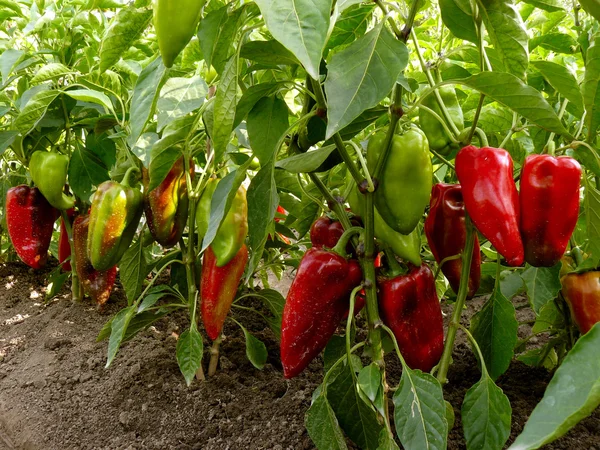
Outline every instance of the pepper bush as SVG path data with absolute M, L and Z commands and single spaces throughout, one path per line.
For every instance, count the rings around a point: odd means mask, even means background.
M 347 449 L 347 439 L 365 449 L 444 449 L 454 422 L 453 407 L 442 397 L 457 333 L 465 333 L 480 364 L 481 378 L 466 394 L 460 411 L 467 449 L 502 449 L 511 435 L 511 403 L 495 382 L 514 359 L 553 371 L 552 382 L 510 449 L 537 449 L 561 436 L 599 405 L 600 289 L 600 168 L 598 133 L 600 122 L 600 5 L 599 1 L 522 0 L 363 1 L 359 0 L 158 0 L 154 5 L 148 0 L 0 0 L 0 259 L 15 261 L 27 236 L 17 239 L 15 223 L 38 240 L 30 216 L 16 216 L 10 188 L 35 184 L 54 207 L 62 208 L 64 247 L 58 245 L 58 230 L 36 249 L 43 261 L 48 251 L 74 269 L 59 266 L 48 275 L 48 299 L 70 284 L 74 302 L 89 294 L 102 305 L 111 293 L 116 264 L 128 304 L 105 324 L 97 339 L 107 341 L 107 368 L 114 361 L 122 344 L 163 317 L 181 309 L 189 311 L 189 328 L 180 335 L 175 356 L 187 385 L 205 379 L 203 321 L 213 320 L 208 376 L 217 371 L 222 323 L 231 305 L 260 314 L 281 342 L 284 367 L 297 357 L 286 352 L 296 344 L 324 357 L 324 377 L 306 414 L 306 428 L 318 449 Z M 362 282 L 353 287 L 343 275 L 318 292 L 319 274 L 304 268 L 312 222 L 324 215 L 342 224 L 331 245 L 315 251 L 343 266 L 350 252 L 362 271 Z M 574 174 L 568 183 L 556 168 L 550 193 L 527 204 L 528 220 L 536 223 L 524 233 L 518 189 L 534 182 L 520 178 L 528 155 L 572 157 Z M 387 301 L 382 277 L 413 276 L 420 260 L 426 281 L 428 305 L 414 314 L 405 332 L 390 317 L 401 312 L 400 300 Z M 423 232 L 424 220 L 433 218 L 428 199 L 432 183 L 462 184 L 456 228 Z M 520 340 L 513 297 L 524 294 L 536 318 L 530 336 Z M 147 210 L 143 220 L 140 189 L 155 215 L 163 194 L 179 229 L 158 229 Z M 267 362 L 267 347 L 237 321 L 245 334 L 247 357 L 258 370 Z M 453 306 L 449 326 L 426 342 L 423 333 L 440 311 L 438 299 Z M 51 181 L 40 160 L 40 151 L 68 156 L 68 168 Z M 109 181 L 136 200 L 119 212 L 116 201 L 97 207 Z M 83 217 L 92 205 L 89 238 L 73 236 L 67 205 Z M 299 270 L 288 299 L 269 287 L 269 279 Z M 384 353 L 395 353 L 403 366 L 399 385 L 389 386 Z M 460 324 L 464 306 L 472 294 L 487 297 L 467 328 Z M 118 244 L 106 242 L 104 215 L 123 220 Z M 417 348 L 437 352 L 432 365 L 412 364 Z M 549 247 L 559 252 L 541 264 L 530 255 Z M 236 269 L 213 262 L 219 247 Z M 442 250 L 431 243 L 444 233 L 452 244 Z M 479 147 L 491 147 L 491 157 L 477 163 Z M 530 349 L 529 340 L 544 335 L 541 346 Z M 213 177 L 221 179 L 206 196 L 202 196 Z M 314 325 L 319 330 L 307 338 L 299 335 Z M 106 259 L 109 272 L 98 272 L 99 261 Z M 100 287 L 90 290 L 93 277 L 102 277 Z M 255 310 L 248 298 L 258 299 L 264 306 Z M 207 289 L 209 259 L 214 283 Z M 310 359 L 293 369 L 293 376 L 302 371 Z M 294 322 L 289 317 L 299 310 L 304 316 Z M 473 156 L 458 152 L 471 144 Z M 560 234 L 557 224 L 571 221 Z

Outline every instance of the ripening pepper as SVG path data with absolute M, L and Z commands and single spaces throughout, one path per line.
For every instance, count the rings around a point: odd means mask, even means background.
M 243 185 L 238 189 L 229 209 L 222 221 L 214 239 L 210 245 L 216 257 L 218 267 L 222 267 L 234 258 L 243 245 L 248 232 L 248 210 L 246 196 L 246 190 Z M 210 179 L 198 203 L 196 211 L 196 225 L 198 234 L 202 238 L 206 235 L 209 225 L 212 198 L 219 182 L 217 179 Z
M 326 216 L 323 216 L 314 221 L 310 229 L 310 238 L 313 247 L 318 248 L 326 247 L 327 248 L 334 248 L 344 232 L 344 228 L 341 222 L 330 218 Z M 354 249 L 351 243 L 349 242 L 346 248 L 347 253 L 350 254 L 354 252 Z M 356 217 L 350 220 L 353 226 L 361 226 L 360 222 Z
M 510 154 L 504 149 L 486 147 L 480 148 L 471 145 L 461 149 L 456 158 L 456 171 L 458 179 L 461 184 L 465 207 L 475 226 L 490 242 L 511 266 L 520 266 L 524 259 L 524 251 L 519 228 L 520 218 L 519 197 L 513 177 L 513 163 Z
M 283 313 L 280 344 L 281 358 L 285 378 L 292 378 L 300 374 L 317 355 L 323 350 L 334 333 L 340 321 L 348 311 L 350 295 L 353 289 L 361 283 L 363 273 L 357 260 L 349 261 L 338 252 L 344 252 L 346 242 L 340 241 L 334 250 L 311 248 L 304 254 L 288 293 Z
M 182 236 L 187 223 L 189 205 L 188 190 L 183 157 L 175 162 L 160 185 L 148 193 L 147 188 L 149 181 L 149 171 L 143 170 L 145 191 L 144 196 L 144 210 L 149 229 L 155 241 L 165 247 L 172 247 L 178 243 Z M 194 176 L 194 169 L 191 163 L 190 174 L 192 181 Z
M 248 259 L 248 251 L 246 245 L 242 243 L 242 246 L 234 257 L 225 266 L 218 266 L 216 256 L 210 245 L 204 253 L 202 268 L 200 287 L 202 317 L 205 329 L 210 339 L 216 340 L 221 333 L 225 320 L 233 302 Z
M 409 235 L 404 235 L 393 230 L 383 219 L 376 208 L 374 208 L 374 234 L 377 239 L 388 245 L 395 254 L 401 258 L 404 259 L 417 266 L 421 265 L 421 257 L 420 253 L 421 241 L 419 229 L 417 226 Z M 365 217 L 364 204 L 364 200 L 363 196 L 355 185 L 350 191 L 347 200 L 353 212 L 361 217 Z M 348 181 L 354 183 L 353 179 Z
M 129 247 L 133 239 L 143 212 L 143 196 L 139 189 L 130 187 L 131 179 L 134 172 L 130 169 L 126 174 L 121 184 L 115 181 L 107 181 L 99 185 L 92 202 L 89 223 L 89 230 L 87 243 L 88 255 L 93 266 L 96 270 L 105 271 L 118 264 L 123 255 Z
M 68 272 L 72 270 L 70 261 L 66 260 L 71 257 L 71 247 L 68 234 L 67 229 L 64 222 L 64 218 L 61 218 L 60 232 L 59 236 L 58 249 L 58 259 L 63 271 Z M 71 209 L 67 210 L 67 215 L 69 219 L 71 225 L 73 224 L 74 214 L 75 216 L 75 211 L 72 207 Z
M 66 183 L 69 160 L 68 156 L 54 152 L 40 151 L 35 151 L 30 159 L 29 168 L 32 180 L 51 205 L 57 209 L 64 210 L 71 209 L 74 205 L 75 201 L 74 197 L 67 196 L 64 192 L 64 187 Z
M 419 126 L 426 136 L 429 144 L 430 148 L 444 155 L 448 154 L 453 150 L 458 149 L 458 145 L 453 143 L 438 120 L 432 115 L 419 107 Z M 463 113 L 457 98 L 455 89 L 450 86 L 444 86 L 439 89 L 439 93 L 452 121 L 459 130 L 464 129 L 464 122 Z M 440 109 L 435 95 L 432 93 L 424 98 L 421 104 L 437 113 L 444 120 L 444 116 Z
M 391 228 L 400 233 L 407 235 L 414 230 L 421 219 L 425 208 L 428 204 L 431 191 L 433 171 L 429 148 L 425 135 L 416 128 L 411 128 L 400 135 L 394 134 L 392 141 L 392 145 L 389 151 L 379 178 L 379 184 L 374 196 L 375 205 L 380 215 Z M 385 141 L 385 133 L 378 133 L 369 140 L 367 151 L 367 163 L 370 171 L 374 171 Z
M 457 184 L 437 184 L 433 186 L 430 204 L 430 210 L 425 222 L 424 228 L 429 246 L 435 259 L 438 264 L 446 258 L 461 254 L 465 248 L 466 236 L 465 210 L 461 186 Z M 479 288 L 481 272 L 481 257 L 478 236 L 475 234 L 468 286 L 467 297 L 473 297 Z M 441 268 L 455 293 L 458 293 L 460 283 L 462 267 L 462 258 L 445 261 Z
M 76 217 L 73 223 L 73 237 L 75 257 L 76 269 L 79 280 L 82 284 L 85 294 L 89 295 L 95 303 L 101 306 L 105 304 L 109 298 L 116 279 L 117 271 L 116 265 L 104 271 L 97 271 L 92 265 L 90 260 L 87 255 L 87 245 L 90 217 L 86 215 Z
M 381 316 L 382 321 L 391 329 L 395 336 L 402 355 L 409 367 L 427 372 L 431 370 L 438 362 L 442 355 L 444 343 L 443 318 L 440 304 L 436 291 L 435 281 L 432 272 L 424 263 L 421 267 L 411 267 L 408 274 L 391 277 L 379 276 L 377 281 L 379 290 L 378 296 Z
M 207 0 L 156 0 L 154 3 L 153 13 L 154 25 L 158 41 L 159 48 L 165 67 L 170 68 L 179 54 L 187 45 L 194 35 L 201 17 L 201 11 Z
M 6 219 L 8 232 L 15 251 L 23 262 L 34 269 L 39 269 L 46 264 L 48 256 L 48 250 L 52 239 L 53 225 L 59 215 L 58 211 L 50 205 L 37 187 L 32 188 L 26 185 L 19 185 L 8 190 L 6 198 Z
M 600 271 L 592 271 L 584 273 L 571 273 L 561 278 L 563 295 L 571 311 L 572 316 L 581 333 L 585 335 L 600 319 Z
M 556 157 L 549 155 L 531 155 L 526 158 L 522 169 L 520 183 L 520 227 L 525 253 L 525 261 L 534 267 L 551 267 L 557 263 L 564 253 L 577 222 L 579 213 L 579 195 L 581 172 L 581 166 L 576 160 L 568 156 Z

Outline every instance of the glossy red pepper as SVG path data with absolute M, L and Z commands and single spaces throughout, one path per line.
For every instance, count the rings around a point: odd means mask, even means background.
M 46 264 L 48 256 L 48 250 L 52 239 L 53 225 L 59 215 L 59 211 L 51 206 L 38 188 L 32 188 L 26 185 L 19 185 L 8 190 L 6 198 L 6 219 L 8 232 L 15 251 L 23 262 L 34 269 L 39 269 Z
M 465 248 L 466 236 L 465 210 L 461 186 L 457 184 L 435 184 L 432 190 L 429 213 L 425 221 L 424 228 L 428 243 L 434 257 L 439 265 L 446 258 L 461 254 Z M 478 237 L 475 235 L 468 287 L 468 297 L 473 297 L 479 288 L 481 272 L 481 257 Z M 455 293 L 458 293 L 462 268 L 462 258 L 445 261 L 442 265 L 441 269 Z
M 572 317 L 582 334 L 586 333 L 598 322 L 600 322 L 600 271 L 592 271 L 579 274 L 575 273 L 571 273 L 565 276 L 561 279 L 563 295 L 570 309 Z
M 79 279 L 82 284 L 85 294 L 90 296 L 94 302 L 100 306 L 104 305 L 108 300 L 112 291 L 116 279 L 117 271 L 117 266 L 112 267 L 104 271 L 97 271 L 92 265 L 87 253 L 87 244 L 90 215 L 76 217 L 73 223 L 73 237 L 75 257 L 76 269 Z
M 519 228 L 520 218 L 519 197 L 513 177 L 513 164 L 511 156 L 506 150 L 488 147 L 480 148 L 473 146 L 466 146 L 456 156 L 456 171 L 458 179 L 462 187 L 462 192 L 466 209 L 474 225 L 490 242 L 511 266 L 520 266 L 524 259 L 524 251 Z
M 215 340 L 220 336 L 225 321 L 236 295 L 248 258 L 248 250 L 244 243 L 239 251 L 228 263 L 221 267 L 217 267 L 217 259 L 210 245 L 204 253 L 200 287 L 202 317 L 205 329 L 210 339 Z
M 381 317 L 383 321 L 394 333 L 403 357 L 410 368 L 428 372 L 437 364 L 442 355 L 444 343 L 443 318 L 440 304 L 436 291 L 435 282 L 432 272 L 425 263 L 419 267 L 411 266 L 408 274 L 391 278 L 383 277 L 378 277 L 379 294 L 378 295 Z
M 341 222 L 330 218 L 326 216 L 321 216 L 311 225 L 310 232 L 310 238 L 313 247 L 318 248 L 326 247 L 327 248 L 334 248 L 344 232 L 344 228 Z M 351 220 L 352 226 L 361 226 L 360 220 L 356 216 Z M 350 241 L 346 247 L 347 254 L 354 253 L 354 249 Z
M 287 296 L 283 314 L 281 334 L 281 358 L 285 378 L 291 378 L 300 374 L 317 355 L 323 350 L 334 333 L 341 319 L 348 310 L 349 298 L 353 289 L 361 283 L 362 273 L 359 263 L 355 260 L 348 261 L 337 252 L 323 249 L 311 248 L 304 254 Z
M 58 249 L 58 259 L 63 271 L 68 272 L 72 270 L 70 260 L 68 262 L 67 260 L 71 255 L 71 246 L 69 240 L 68 233 L 63 218 L 61 218 L 60 232 L 59 236 Z M 71 224 L 72 226 L 75 213 L 73 208 L 66 211 Z
M 549 267 L 557 264 L 564 253 L 570 238 L 576 225 L 579 213 L 579 196 L 581 173 L 581 167 L 575 159 L 565 156 L 556 158 L 550 155 L 531 155 L 526 158 L 522 169 L 520 181 L 520 208 L 521 215 L 520 226 L 524 247 L 526 262 L 535 267 Z

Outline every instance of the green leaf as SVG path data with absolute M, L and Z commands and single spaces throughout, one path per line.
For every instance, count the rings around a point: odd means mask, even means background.
M 379 441 L 379 446 L 377 450 L 401 450 L 396 443 L 393 436 L 388 430 L 385 429 L 381 431 Z
M 280 43 L 275 40 L 269 40 L 267 41 L 250 41 L 243 45 L 240 51 L 240 57 L 265 65 L 298 65 L 299 63 L 295 56 Z
M 147 122 L 154 114 L 156 104 L 166 73 L 166 67 L 162 64 L 162 60 L 159 56 L 154 61 L 144 68 L 137 80 L 133 93 L 131 102 L 130 119 L 131 132 L 128 139 L 130 146 L 134 146 L 138 139 L 143 132 Z
M 160 96 L 157 102 L 157 112 L 158 116 L 157 123 L 157 128 L 159 132 L 168 124 L 177 118 L 185 116 L 201 107 L 207 94 L 208 88 L 204 80 L 198 76 L 194 76 L 190 78 L 172 78 L 168 79 L 161 90 Z
M 327 146 L 289 157 L 279 161 L 275 165 L 276 168 L 283 169 L 293 173 L 309 173 L 318 169 L 329 156 L 332 152 L 336 151 L 336 146 L 332 144 Z
M 554 12 L 563 10 L 562 6 L 559 0 L 524 0 L 524 2 L 534 6 L 540 9 L 550 12 Z
M 467 391 L 462 405 L 461 414 L 467 449 L 499 449 L 503 448 L 510 435 L 512 409 L 508 398 L 486 373 L 483 373 L 481 379 Z
M 512 1 L 508 0 L 479 0 L 478 3 L 481 16 L 491 42 L 507 72 L 517 76 L 521 79 L 525 79 L 525 74 L 528 64 L 528 36 L 520 16 L 514 7 Z
M 218 43 L 220 34 L 223 29 L 223 26 L 227 20 L 228 16 L 227 12 L 228 10 L 227 5 L 213 11 L 211 11 L 200 21 L 198 31 L 198 37 L 204 58 L 207 65 L 208 66 L 212 65 L 212 59 L 215 48 Z
M 554 300 L 561 288 L 560 275 L 561 264 L 559 263 L 554 266 L 549 268 L 543 267 L 529 267 L 520 275 L 525 283 L 527 295 L 530 303 L 535 313 L 538 314 L 546 303 Z
M 96 91 L 88 89 L 79 89 L 77 90 L 69 90 L 65 91 L 65 94 L 79 101 L 92 103 L 102 105 L 107 111 L 105 112 L 112 112 L 114 115 L 114 111 L 112 103 L 109 97 L 103 93 Z
M 285 299 L 280 292 L 272 289 L 263 289 L 253 294 L 255 297 L 260 298 L 272 314 L 273 318 L 269 320 L 269 324 L 277 339 L 280 340 L 282 316 L 285 303 Z
M 256 368 L 260 370 L 263 369 L 268 357 L 267 349 L 264 343 L 255 337 L 244 327 L 238 323 L 238 324 L 244 333 L 245 337 L 246 345 L 246 355 L 248 359 L 252 364 Z
M 509 449 L 516 450 L 536 449 L 553 441 L 563 435 L 578 422 L 592 413 L 600 403 L 600 358 L 598 358 L 598 349 L 600 345 L 600 325 L 596 324 L 589 332 L 580 338 L 571 350 L 555 373 L 547 388 L 541 401 L 534 409 L 521 434 Z
M 15 130 L 5 130 L 7 131 L 2 130 L 0 133 L 0 156 L 4 153 L 7 148 L 11 146 L 19 134 L 19 132 Z
M 393 397 L 394 408 L 394 420 L 398 437 L 404 449 L 408 450 L 435 449 L 446 450 L 447 443 L 448 425 L 446 417 L 446 407 L 441 386 L 435 378 L 429 374 L 403 366 L 402 374 L 399 386 Z
M 536 320 L 534 325 L 531 330 L 532 334 L 536 334 L 554 329 L 558 330 L 566 328 L 563 314 L 558 309 L 554 301 L 549 301 L 544 305 L 536 316 Z
M 140 38 L 152 19 L 152 11 L 147 9 L 140 9 L 129 7 L 119 10 L 110 23 L 102 40 L 100 47 L 100 71 L 104 72 L 118 62 L 123 54 Z
M 23 51 L 11 48 L 9 48 L 0 53 L 0 73 L 2 77 L 2 83 L 5 85 L 9 82 L 9 77 L 17 63 L 22 59 L 25 55 Z
M 586 191 L 584 207 L 586 214 L 586 220 L 587 236 L 589 240 L 588 250 L 592 255 L 588 258 L 592 268 L 596 267 L 600 261 L 600 192 L 588 183 L 586 186 Z
M 319 79 L 319 70 L 323 49 L 325 45 L 329 28 L 332 5 L 332 0 L 323 0 L 316 2 L 312 0 L 256 0 L 268 29 L 274 37 L 296 56 L 313 79 Z
M 265 97 L 269 96 L 275 93 L 280 86 L 280 83 L 271 82 L 267 83 L 262 83 L 251 86 L 244 92 L 236 108 L 236 113 L 233 125 L 234 128 L 238 126 L 246 117 L 258 101 Z
M 77 145 L 72 153 L 68 169 L 68 175 L 70 187 L 76 195 L 87 203 L 91 203 L 90 198 L 93 192 L 93 186 L 97 186 L 110 179 L 107 165 L 90 149 Z
M 358 378 L 358 386 L 371 402 L 374 402 L 380 389 L 381 384 L 382 380 L 381 373 L 379 367 L 376 363 L 371 363 L 370 365 L 363 368 L 360 372 Z
M 166 147 L 162 144 L 166 141 L 160 140 L 155 143 L 152 149 L 150 166 L 149 171 L 149 184 L 147 190 L 150 192 L 159 186 L 165 178 L 174 164 L 182 155 L 181 149 L 177 147 Z
M 15 125 L 22 135 L 24 136 L 33 130 L 35 127 L 42 119 L 46 113 L 51 103 L 60 95 L 61 91 L 57 90 L 43 90 L 33 95 L 16 119 Z
M 312 403 L 305 416 L 305 425 L 309 435 L 318 450 L 344 450 L 348 448 L 334 412 L 329 403 L 324 389 L 322 389 L 319 394 Z
M 237 99 L 238 79 L 237 66 L 238 60 L 235 55 L 227 62 L 217 89 L 214 105 L 213 118 L 212 138 L 215 155 L 215 162 L 218 163 L 222 158 L 230 141 L 231 134 L 233 130 L 233 123 L 235 116 Z
M 447 26 L 454 36 L 474 43 L 478 43 L 477 31 L 470 2 L 467 0 L 439 0 L 439 4 L 443 23 Z
M 593 17 L 598 21 L 600 21 L 600 5 L 597 0 L 580 0 L 579 2 L 585 11 Z
M 342 46 L 347 46 L 357 39 L 364 35 L 371 18 L 374 5 L 369 5 L 350 9 L 343 12 L 336 22 L 333 30 L 327 44 L 327 48 L 331 49 Z
M 141 292 L 144 281 L 149 272 L 144 254 L 143 242 L 141 236 L 135 243 L 130 246 L 124 254 L 119 264 L 120 279 L 126 294 L 130 306 L 135 301 Z
M 543 48 L 557 53 L 572 54 L 578 52 L 578 43 L 574 38 L 566 34 L 560 33 L 548 33 L 537 37 L 530 40 L 530 51 L 534 50 L 535 48 L 539 46 Z
M 600 46 L 597 41 L 600 39 L 595 39 L 588 49 L 586 55 L 585 75 L 582 87 L 582 92 L 586 113 L 585 123 L 587 127 L 588 136 L 595 137 L 600 121 Z M 593 141 L 593 139 L 588 140 Z
M 530 121 L 549 131 L 568 137 L 570 136 L 553 109 L 537 90 L 525 84 L 514 75 L 507 73 L 486 71 L 467 78 L 453 81 L 452 84 L 460 84 L 474 89 L 511 109 Z
M 359 394 L 354 383 L 354 379 L 351 370 L 350 365 L 346 363 L 339 373 L 327 388 L 327 397 L 335 413 L 342 428 L 347 436 L 362 449 L 371 449 L 376 450 L 379 442 L 379 435 L 382 429 L 382 425 L 378 422 L 375 410 L 365 403 Z
M 513 304 L 504 297 L 501 292 L 495 290 L 483 307 L 471 320 L 471 331 L 481 350 L 488 370 L 493 380 L 506 371 L 509 366 L 513 356 L 513 351 L 517 338 L 518 325 Z
M 114 359 L 119 349 L 131 320 L 136 315 L 135 307 L 131 306 L 123 309 L 116 314 L 111 323 L 111 332 L 109 340 L 107 362 L 105 368 L 108 368 Z
M 203 355 L 203 342 L 202 337 L 194 323 L 192 326 L 181 334 L 177 342 L 176 351 L 176 356 L 179 367 L 185 379 L 188 386 L 190 386 L 198 369 L 200 368 Z
M 35 75 L 30 81 L 30 84 L 33 85 L 41 83 L 50 80 L 54 78 L 58 78 L 74 72 L 70 68 L 60 63 L 49 63 L 38 70 Z
M 328 139 L 341 129 L 348 125 L 364 111 L 377 105 L 389 94 L 399 75 L 408 63 L 408 51 L 405 45 L 393 37 L 381 21 L 379 25 L 338 53 L 333 56 L 328 66 L 328 75 L 324 85 L 328 100 L 328 120 L 326 138 Z
M 563 65 L 547 61 L 532 61 L 531 64 L 539 71 L 552 87 L 556 90 L 578 109 L 579 113 L 583 114 L 583 100 L 579 86 L 573 74 Z
M 177 296 L 177 292 L 171 286 L 165 285 L 160 285 L 150 288 L 137 310 L 138 315 L 142 312 L 151 307 L 155 305 L 158 301 L 166 296 Z
M 254 154 L 259 160 L 262 166 L 267 164 L 277 152 L 277 145 L 289 126 L 288 116 L 289 112 L 285 101 L 275 96 L 264 97 L 258 101 L 248 115 L 247 124 L 248 138 Z

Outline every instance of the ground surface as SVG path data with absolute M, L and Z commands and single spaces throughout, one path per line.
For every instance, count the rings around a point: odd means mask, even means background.
M 117 291 L 104 313 L 99 314 L 90 303 L 72 304 L 67 294 L 46 305 L 42 304 L 46 273 L 32 272 L 21 263 L 0 264 L 0 449 L 244 449 L 314 449 L 304 427 L 304 413 L 309 406 L 312 392 L 322 379 L 322 363 L 315 360 L 304 374 L 290 381 L 283 380 L 278 359 L 278 346 L 271 331 L 259 320 L 248 314 L 237 317 L 269 347 L 269 361 L 263 371 L 256 370 L 246 359 L 242 332 L 232 324 L 225 327 L 227 338 L 222 346 L 221 371 L 205 383 L 195 382 L 190 389 L 186 387 L 175 360 L 176 336 L 189 326 L 185 314 L 166 317 L 123 347 L 110 369 L 104 369 L 107 342 L 96 343 L 95 338 L 103 325 L 125 303 L 122 293 Z M 497 382 L 510 399 L 513 408 L 512 439 L 519 433 L 531 411 L 541 398 L 551 375 L 545 369 L 532 369 L 516 361 Z M 449 441 L 449 449 L 465 449 L 460 420 L 460 406 L 466 390 L 480 378 L 476 362 L 463 340 L 456 349 L 445 396 L 454 406 L 457 419 Z M 600 414 L 598 410 L 566 436 L 546 448 L 600 450 Z M 390 382 L 399 380 L 398 364 L 390 358 Z M 471 316 L 482 300 L 471 301 L 466 317 Z M 519 311 L 519 320 L 528 320 L 528 308 Z

